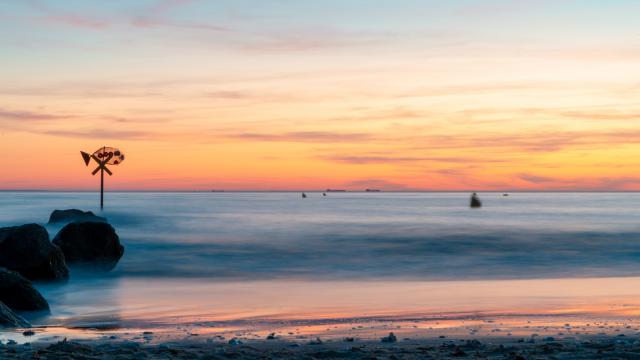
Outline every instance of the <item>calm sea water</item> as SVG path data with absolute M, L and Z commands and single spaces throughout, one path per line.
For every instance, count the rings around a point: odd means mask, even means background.
M 98 319 L 167 319 L 173 316 L 213 315 L 217 320 L 261 316 L 299 316 L 304 313 L 349 314 L 392 313 L 440 304 L 471 311 L 481 296 L 485 305 L 496 301 L 485 289 L 496 289 L 495 283 L 471 294 L 458 289 L 463 281 L 516 280 L 520 304 L 527 295 L 526 279 L 612 277 L 640 275 L 640 193 L 512 193 L 507 198 L 498 193 L 480 193 L 485 206 L 478 210 L 469 210 L 467 193 L 328 193 L 326 197 L 314 192 L 303 200 L 299 193 L 108 193 L 103 214 L 115 227 L 127 251 L 114 272 L 96 277 L 73 273 L 69 284 L 39 285 L 52 304 L 53 315 L 44 322 L 91 321 Z M 46 223 L 52 209 L 80 208 L 98 213 L 96 193 L 0 192 L 0 227 L 26 223 Z M 52 238 L 60 227 L 47 226 Z M 531 304 L 541 301 L 536 297 L 528 297 Z M 388 294 L 403 294 L 391 300 Z M 447 292 L 439 284 L 449 284 Z M 460 295 L 452 302 L 451 293 Z

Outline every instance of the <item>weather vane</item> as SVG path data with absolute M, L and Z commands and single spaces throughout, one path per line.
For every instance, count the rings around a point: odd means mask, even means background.
M 81 154 L 86 166 L 88 166 L 92 159 L 99 165 L 93 170 L 92 175 L 96 175 L 99 170 L 101 175 L 100 200 L 100 208 L 103 209 L 104 189 L 104 172 L 111 176 L 112 172 L 105 165 L 119 165 L 125 158 L 123 153 L 118 149 L 110 147 L 103 147 L 91 154 L 81 151 Z

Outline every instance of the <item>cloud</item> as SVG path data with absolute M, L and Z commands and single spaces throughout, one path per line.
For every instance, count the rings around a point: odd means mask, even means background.
M 11 110 L 0 108 L 0 119 L 8 120 L 21 121 L 19 122 L 28 121 L 40 121 L 53 120 L 60 119 L 69 118 L 72 116 L 38 112 L 15 110 Z
M 332 143 L 355 142 L 359 142 L 372 140 L 371 134 L 359 133 L 342 133 L 334 132 L 312 131 L 302 131 L 300 132 L 290 132 L 278 134 L 260 133 L 247 133 L 227 134 L 225 137 L 229 138 L 252 141 L 277 142 L 299 142 L 322 143 Z
M 228 31 L 229 29 L 225 27 L 211 24 L 191 22 L 177 22 L 169 20 L 166 15 L 174 11 L 179 7 L 185 6 L 193 2 L 192 0 L 165 0 L 155 2 L 139 11 L 139 15 L 133 15 L 119 14 L 115 16 L 108 17 L 84 13 L 79 13 L 72 10 L 60 9 L 47 6 L 39 1 L 30 1 L 30 5 L 44 15 L 36 20 L 47 23 L 56 23 L 71 27 L 94 30 L 104 30 L 116 26 L 128 26 L 136 28 L 145 28 L 168 27 L 212 31 Z
M 405 185 L 398 183 L 381 179 L 358 179 L 360 180 L 355 180 L 348 183 L 345 185 L 356 187 L 360 187 L 370 189 L 378 189 L 390 191 L 409 190 L 411 189 Z
M 131 130 L 119 130 L 95 128 L 94 129 L 80 130 L 52 130 L 38 131 L 38 133 L 57 136 L 81 138 L 113 139 L 124 140 L 138 140 L 155 139 L 157 138 L 157 134 L 145 131 Z
M 322 159 L 332 161 L 353 164 L 373 164 L 380 163 L 384 164 L 389 163 L 409 163 L 430 161 L 437 162 L 451 162 L 470 161 L 467 159 L 462 159 L 459 157 L 421 157 L 399 156 L 389 156 L 367 155 L 362 156 L 354 155 L 335 155 L 333 156 L 323 156 Z
M 517 177 L 527 182 L 535 184 L 541 184 L 558 182 L 558 179 L 554 178 L 541 176 L 530 174 L 521 174 Z

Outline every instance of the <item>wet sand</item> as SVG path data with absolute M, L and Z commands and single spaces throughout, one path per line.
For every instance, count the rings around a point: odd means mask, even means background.
M 208 322 L 153 329 L 35 328 L 33 334 L 24 334 L 20 331 L 0 333 L 0 359 L 56 359 L 60 358 L 85 359 L 254 359 L 272 358 L 295 359 L 299 358 L 318 359 L 414 359 L 435 358 L 540 359 L 556 358 L 563 359 L 640 359 L 640 318 L 627 316 L 610 317 L 580 314 L 514 316 L 510 315 L 462 315 L 441 318 L 401 319 L 376 319 L 310 320 L 262 322 Z M 388 338 L 391 332 L 395 338 Z
M 640 336 L 589 335 L 581 338 L 567 337 L 558 339 L 550 337 L 528 337 L 524 338 L 502 337 L 475 338 L 471 339 L 455 338 L 400 339 L 396 342 L 368 341 L 348 338 L 340 340 L 256 340 L 226 341 L 220 338 L 195 341 L 189 340 L 166 342 L 159 344 L 120 340 L 102 341 L 63 340 L 55 343 L 38 343 L 18 345 L 0 345 L 0 358 L 7 359 L 197 359 L 380 359 L 438 359 L 461 358 L 504 359 L 640 359 Z

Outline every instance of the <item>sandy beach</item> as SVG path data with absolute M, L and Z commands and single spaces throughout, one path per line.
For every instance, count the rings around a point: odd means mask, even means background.
M 270 358 L 293 359 L 424 359 L 471 358 L 494 359 L 637 359 L 640 355 L 640 319 L 599 320 L 582 316 L 566 317 L 553 316 L 518 318 L 500 316 L 488 318 L 479 317 L 451 319 L 373 320 L 361 322 L 339 323 L 327 321 L 310 324 L 303 322 L 277 325 L 255 324 L 250 329 L 238 327 L 233 331 L 216 326 L 196 325 L 151 331 L 128 331 L 88 329 L 61 331 L 69 336 L 53 335 L 57 329 L 34 329 L 35 335 L 15 333 L 12 337 L 18 340 L 5 340 L 0 347 L 2 359 L 60 359 L 259 359 Z M 562 320 L 574 322 L 562 324 Z

